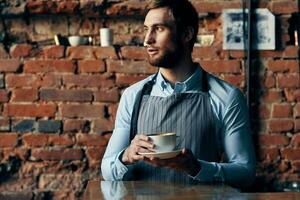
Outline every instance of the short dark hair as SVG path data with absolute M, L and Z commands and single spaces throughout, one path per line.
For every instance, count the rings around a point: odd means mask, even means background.
M 153 9 L 165 7 L 169 8 L 171 11 L 175 20 L 176 25 L 177 29 L 181 32 L 183 31 L 188 27 L 192 27 L 194 30 L 194 34 L 192 39 L 190 43 L 190 48 L 192 49 L 197 38 L 198 31 L 199 25 L 198 14 L 194 6 L 188 1 L 190 0 L 152 0 L 148 7 L 147 8 L 147 12 L 148 12 Z

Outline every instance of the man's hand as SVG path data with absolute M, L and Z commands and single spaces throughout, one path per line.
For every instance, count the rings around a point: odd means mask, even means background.
M 140 135 L 136 135 L 133 140 L 132 140 L 130 145 L 124 152 L 122 158 L 122 162 L 125 164 L 132 164 L 140 160 L 144 160 L 144 156 L 138 154 L 138 152 L 144 153 L 149 152 L 154 152 L 154 145 L 151 140 L 151 138 L 145 135 L 141 135 L 139 134 Z
M 173 158 L 167 159 L 160 159 L 152 157 L 148 158 L 145 158 L 144 161 L 154 166 L 159 167 L 167 167 L 181 171 L 183 171 L 192 176 L 196 176 L 199 172 L 201 170 L 201 166 L 200 164 L 194 156 L 192 152 L 188 149 L 183 149 L 179 155 Z

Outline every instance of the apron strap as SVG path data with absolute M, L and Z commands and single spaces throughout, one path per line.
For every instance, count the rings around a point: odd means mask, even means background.
M 134 138 L 137 133 L 137 124 L 140 107 L 143 95 L 148 94 L 146 95 L 150 95 L 152 88 L 155 83 L 156 78 L 158 74 L 158 72 L 157 72 L 150 81 L 147 82 L 143 87 L 141 91 L 141 92 L 138 93 L 134 104 L 131 120 L 130 133 L 130 141 Z M 208 92 L 208 86 L 207 73 L 206 71 L 202 69 L 202 88 L 203 92 Z
M 155 82 L 156 78 L 158 74 L 159 73 L 156 73 L 151 80 L 146 83 L 143 87 L 142 89 L 137 95 L 134 105 L 131 119 L 130 134 L 130 141 L 134 138 L 137 133 L 137 124 L 139 112 L 139 110 L 143 95 L 148 94 L 150 95 L 152 88 Z

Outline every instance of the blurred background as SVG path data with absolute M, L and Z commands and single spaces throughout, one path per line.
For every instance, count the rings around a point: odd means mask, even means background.
M 53 1 L 31 0 L 0 0 L 0 167 L 0 197 L 14 197 L 18 199 L 80 199 L 88 180 L 100 178 L 100 162 L 114 126 L 114 121 L 119 99 L 123 89 L 157 71 L 149 65 L 143 46 L 143 20 L 148 1 L 142 0 L 61 0 Z M 220 0 L 191 0 L 199 14 L 199 30 L 198 41 L 193 52 L 193 58 L 209 72 L 239 87 L 246 95 L 250 110 L 252 128 L 258 163 L 256 181 L 249 191 L 280 191 L 291 182 L 300 183 L 300 120 L 299 33 L 299 2 L 295 0 L 258 0 L 254 1 Z M 257 49 L 255 45 L 258 41 L 255 12 L 257 8 L 269 10 L 269 18 L 260 28 L 269 27 L 264 36 L 269 36 L 274 43 L 273 47 Z M 240 31 L 242 41 L 236 40 L 232 42 L 243 44 L 241 48 L 233 47 L 231 41 L 227 39 L 234 26 L 234 19 L 224 18 L 225 9 L 238 9 L 242 14 L 239 19 Z M 111 30 L 113 41 L 109 41 L 109 46 L 101 44 L 100 29 L 105 27 Z M 81 36 L 80 40 L 74 42 L 69 40 L 68 36 Z M 224 46 L 225 40 L 228 44 Z

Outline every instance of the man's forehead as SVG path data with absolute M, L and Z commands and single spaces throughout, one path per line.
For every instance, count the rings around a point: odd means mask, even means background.
M 152 26 L 157 24 L 174 25 L 175 23 L 175 21 L 172 13 L 170 9 L 165 7 L 160 8 L 152 9 L 147 13 L 147 14 L 144 21 L 144 25 L 147 26 Z

